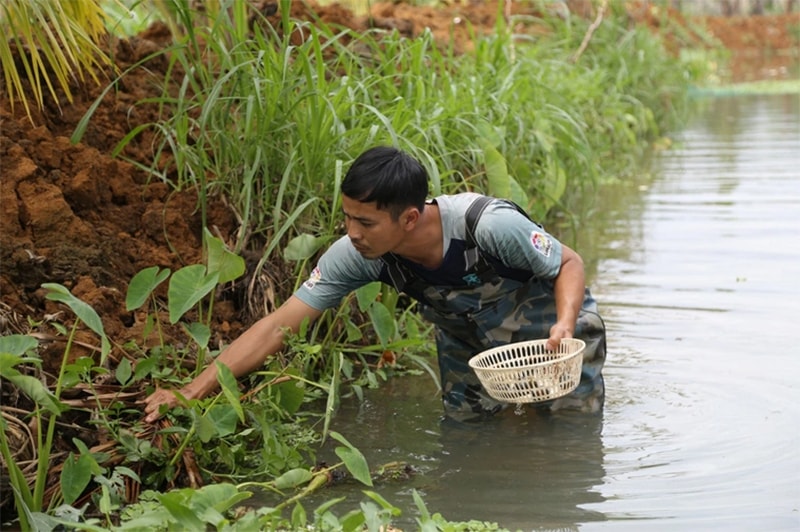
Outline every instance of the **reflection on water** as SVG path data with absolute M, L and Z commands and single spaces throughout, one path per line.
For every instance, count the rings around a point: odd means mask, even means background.
M 382 484 L 374 489 L 403 510 L 401 528 L 416 530 L 412 488 L 420 491 L 429 511 L 441 513 L 446 519 L 491 521 L 513 530 L 619 530 L 800 530 L 800 358 L 791 318 L 800 300 L 800 103 L 796 96 L 718 98 L 699 101 L 694 119 L 675 140 L 675 148 L 659 156 L 640 181 L 605 190 L 591 224 L 578 235 L 578 247 L 596 267 L 591 283 L 607 322 L 609 355 L 606 371 L 607 398 L 603 415 L 539 417 L 532 411 L 470 426 L 442 423 L 440 399 L 430 378 L 399 379 L 367 395 L 365 403 L 345 402 L 332 425 L 363 452 L 372 466 L 399 460 L 416 466 L 420 473 L 410 481 Z M 346 493 L 351 502 L 364 499 L 359 486 L 339 486 L 323 493 L 319 502 Z
M 395 525 L 412 531 L 417 513 L 410 490 L 417 489 L 431 513 L 437 512 L 452 520 L 475 520 L 501 523 L 508 528 L 531 529 L 531 522 L 546 529 L 577 530 L 577 523 L 604 519 L 604 514 L 584 506 L 602 501 L 603 497 L 595 488 L 603 480 L 602 414 L 542 415 L 529 410 L 517 416 L 512 408 L 489 422 L 463 424 L 442 418 L 442 406 L 436 386 L 429 377 L 415 377 L 391 382 L 361 404 L 347 401 L 337 415 L 336 424 L 365 455 L 372 467 L 396 461 L 406 461 L 419 471 L 410 482 L 384 483 L 374 488 L 404 512 Z M 319 501 L 346 493 L 355 501 L 360 500 L 353 492 L 358 486 L 343 486 L 323 493 Z

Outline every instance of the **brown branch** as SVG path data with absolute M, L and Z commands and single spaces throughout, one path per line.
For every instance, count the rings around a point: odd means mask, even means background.
M 593 23 L 589 26 L 581 44 L 571 59 L 571 63 L 576 63 L 587 47 L 593 35 L 593 34 L 600 25 L 603 19 L 604 13 L 607 7 L 608 0 L 603 0 L 598 10 L 598 14 Z

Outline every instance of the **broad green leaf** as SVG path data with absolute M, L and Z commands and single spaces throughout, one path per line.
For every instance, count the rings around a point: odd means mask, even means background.
M 335 450 L 336 454 L 343 460 L 345 466 L 355 479 L 368 486 L 373 486 L 367 462 L 362 453 L 340 434 L 332 430 L 329 435 L 347 447 L 337 447 Z
M 493 196 L 501 198 L 509 198 L 511 189 L 509 180 L 509 176 L 505 159 L 496 148 L 489 146 L 484 143 L 483 147 L 488 184 L 488 192 Z
M 340 497 L 334 499 L 328 500 L 321 504 L 314 510 L 314 514 L 318 516 L 324 515 L 328 510 L 337 504 L 347 499 L 344 497 Z
M 223 241 L 212 235 L 208 229 L 204 227 L 204 237 L 208 252 L 208 274 L 218 273 L 218 283 L 222 284 L 237 279 L 245 273 L 245 262 L 243 258 L 228 250 Z
M 238 492 L 225 499 L 220 500 L 218 497 L 215 507 L 219 512 L 224 512 L 232 508 L 239 503 L 253 496 L 252 492 L 246 491 L 238 491 Z
M 213 290 L 217 286 L 218 274 L 205 275 L 206 268 L 202 265 L 191 265 L 183 268 L 174 273 L 169 283 L 168 296 L 169 317 L 172 324 L 176 323 L 184 314 L 192 308 Z
M 158 360 L 155 356 L 139 359 L 136 363 L 133 378 L 135 382 L 141 379 L 150 374 L 153 369 L 157 367 Z
M 14 368 L 17 366 L 25 363 L 26 359 L 18 355 L 11 354 L 6 352 L 0 352 L 0 374 L 4 377 L 12 375 L 19 375 L 20 373 Z
M 152 293 L 171 273 L 169 269 L 159 271 L 159 267 L 155 266 L 140 270 L 131 280 L 128 287 L 126 298 L 126 309 L 129 311 L 138 309 L 143 306 Z
M 235 410 L 238 417 L 241 422 L 244 422 L 244 413 L 239 398 L 239 393 L 236 379 L 229 367 L 219 361 L 215 361 L 218 374 L 217 379 L 225 396 L 228 400 L 230 404 Z
M 161 506 L 150 507 L 145 514 L 130 520 L 124 522 L 113 529 L 118 532 L 123 531 L 142 532 L 150 530 L 171 530 L 176 528 L 174 526 L 170 527 L 166 525 L 174 525 L 174 520 L 165 507 Z M 109 529 L 104 527 L 100 530 L 106 531 Z
M 124 385 L 128 383 L 132 375 L 132 367 L 129 359 L 123 356 L 115 371 L 115 376 L 117 380 L 120 384 Z
M 188 324 L 184 324 L 183 328 L 196 343 L 199 347 L 204 349 L 207 347 L 211 337 L 211 332 L 209 327 L 203 323 L 193 322 Z
M 508 198 L 524 208 L 527 208 L 528 202 L 529 204 L 529 199 L 523 188 L 520 185 L 517 180 L 510 176 L 509 175 L 509 180 L 510 190 Z
M 308 234 L 302 234 L 293 238 L 285 247 L 283 255 L 285 260 L 290 261 L 298 261 L 305 260 L 313 256 L 325 242 L 326 238 L 322 237 L 318 237 Z
M 237 412 L 235 408 L 230 405 L 215 405 L 206 411 L 205 415 L 213 424 L 216 432 L 220 437 L 224 437 L 234 433 L 237 427 Z
M 387 308 L 382 303 L 376 302 L 369 307 L 368 313 L 374 328 L 379 338 L 382 347 L 386 347 L 390 343 L 396 332 L 396 323 L 393 316 Z
M 196 516 L 195 512 L 184 503 L 182 494 L 179 492 L 170 492 L 158 495 L 159 502 L 166 508 L 169 513 L 182 528 L 196 530 L 206 530 L 205 524 Z
M 224 515 L 212 506 L 197 507 L 200 505 L 195 504 L 195 497 L 193 497 L 191 501 L 191 506 L 196 514 L 202 521 L 219 529 L 220 524 L 225 521 Z M 207 527 L 208 530 L 211 527 Z
M 347 342 L 352 343 L 356 343 L 363 338 L 363 334 L 360 328 L 350 320 L 346 320 L 346 336 Z
M 15 335 L 0 336 L 0 355 L 4 355 L 8 354 L 13 355 L 22 355 L 38 346 L 38 340 L 31 336 L 27 335 L 13 334 Z M 4 368 L 0 365 L 0 369 Z
M 207 523 L 218 525 L 222 517 L 221 512 L 226 512 L 241 501 L 250 497 L 252 493 L 244 491 L 240 491 L 235 485 L 227 483 L 220 483 L 218 484 L 211 484 L 191 492 L 191 496 L 189 500 L 189 507 L 200 517 Z
M 91 480 L 92 476 L 92 461 L 91 457 L 83 454 L 76 456 L 70 452 L 63 465 L 60 477 L 60 484 L 65 504 L 71 504 L 77 500 L 86 488 Z
M 477 124 L 477 129 L 483 147 L 489 146 L 495 148 L 501 145 L 504 135 L 500 132 L 504 133 L 504 128 L 499 128 L 482 118 Z
M 370 498 L 375 501 L 383 508 L 390 511 L 393 515 L 397 516 L 401 515 L 401 510 L 390 503 L 383 497 L 379 493 L 369 490 L 364 490 L 363 493 Z
M 112 506 L 109 488 L 107 484 L 101 484 L 101 495 L 98 503 L 97 504 L 98 508 L 102 514 L 107 515 L 111 512 L 111 508 Z
M 359 505 L 362 513 L 365 519 L 365 528 L 368 530 L 380 530 L 383 522 L 382 516 L 380 514 L 380 508 L 375 504 L 369 501 L 362 501 Z
M 61 530 L 68 526 L 73 526 L 79 520 L 78 518 L 72 519 L 57 518 L 46 514 L 42 512 L 30 512 L 28 515 L 30 530 L 43 531 Z M 106 532 L 107 528 L 95 527 L 87 524 L 84 530 L 91 532 Z M 65 525 L 62 527 L 58 526 Z
M 355 292 L 359 307 L 360 312 L 366 312 L 370 305 L 377 299 L 378 295 L 381 291 L 381 283 L 376 281 L 367 284 L 359 288 Z
M 103 365 L 107 356 L 110 351 L 110 343 L 105 334 L 102 322 L 95 310 L 90 305 L 71 294 L 67 288 L 59 284 L 53 283 L 45 283 L 41 286 L 49 291 L 45 298 L 66 304 L 75 314 L 78 318 L 100 337 L 101 341 L 101 356 L 100 365 Z
M 44 408 L 53 414 L 57 415 L 66 409 L 66 405 L 62 403 L 37 379 L 31 376 L 21 375 L 10 375 L 6 373 L 2 376 L 19 388 L 38 405 Z
M 364 397 L 363 387 L 357 384 L 351 384 L 351 388 L 353 392 L 358 400 L 359 403 L 363 403 Z
M 77 448 L 81 455 L 87 462 L 89 464 L 90 470 L 93 476 L 104 474 L 104 470 L 96 460 L 107 460 L 109 456 L 107 453 L 92 453 L 86 444 L 81 440 L 77 438 L 72 438 L 72 442 Z
M 305 390 L 301 382 L 293 379 L 273 386 L 277 393 L 279 405 L 290 414 L 296 413 L 302 404 L 305 396 Z
M 205 416 L 196 416 L 196 422 L 195 429 L 199 439 L 204 443 L 208 443 L 213 438 L 217 435 L 217 433 L 215 425 L 211 419 L 204 415 Z
M 341 517 L 340 524 L 341 530 L 348 532 L 358 532 L 365 529 L 365 521 L 363 512 L 359 511 L 351 511 L 342 518 Z
M 292 527 L 296 530 L 301 530 L 306 529 L 307 521 L 307 517 L 306 512 L 302 504 L 298 501 L 294 506 L 291 515 L 291 521 Z
M 566 190 L 567 179 L 565 169 L 557 162 L 553 162 L 553 164 L 548 165 L 550 171 L 548 176 L 547 185 L 545 192 L 548 197 L 555 203 L 559 202 Z
M 273 481 L 276 489 L 280 490 L 284 490 L 296 487 L 306 483 L 311 480 L 313 475 L 308 469 L 296 468 L 284 473 Z
M 136 481 L 137 482 L 141 482 L 139 475 L 135 472 L 129 468 L 124 466 L 118 466 L 114 468 L 115 472 L 128 477 Z
M 343 358 L 341 368 L 342 375 L 344 376 L 346 380 L 353 380 L 353 372 L 354 366 L 353 362 L 348 358 Z

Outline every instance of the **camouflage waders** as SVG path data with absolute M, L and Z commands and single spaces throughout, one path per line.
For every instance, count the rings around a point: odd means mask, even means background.
M 426 304 L 422 306 L 422 316 L 436 325 L 436 339 L 445 413 L 456 420 L 466 421 L 485 417 L 497 413 L 509 404 L 494 401 L 484 390 L 477 377 L 468 365 L 468 359 L 484 350 L 509 343 L 549 337 L 549 329 L 557 321 L 551 283 L 533 278 L 525 282 L 496 277 L 494 281 L 474 288 L 430 286 L 425 289 Z M 601 372 L 606 354 L 605 326 L 597 311 L 596 303 L 587 288 L 582 310 L 579 315 L 574 336 L 586 341 L 580 385 L 571 393 L 556 400 L 533 404 L 538 408 L 552 411 L 565 409 L 593 412 L 601 410 L 604 399 L 604 384 Z

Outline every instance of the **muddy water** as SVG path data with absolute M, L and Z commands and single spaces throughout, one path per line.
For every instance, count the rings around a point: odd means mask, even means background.
M 589 228 L 577 241 L 590 266 L 591 282 L 609 329 L 609 358 L 606 368 L 607 399 L 603 414 L 541 417 L 529 411 L 478 425 L 443 424 L 437 391 L 429 377 L 397 380 L 369 395 L 364 403 L 345 402 L 332 426 L 362 450 L 372 466 L 399 460 L 413 464 L 420 473 L 410 481 L 381 483 L 374 489 L 404 511 L 397 525 L 415 531 L 418 513 L 411 492 L 418 490 L 431 513 L 438 512 L 448 519 L 490 521 L 513 530 L 785 530 L 800 529 L 800 322 L 796 320 L 800 289 L 800 101 L 796 95 L 713 98 L 700 100 L 691 122 L 675 139 L 675 145 L 642 170 L 641 181 L 607 190 Z M 342 494 L 354 502 L 363 499 L 357 486 L 341 486 L 325 493 L 325 499 Z

